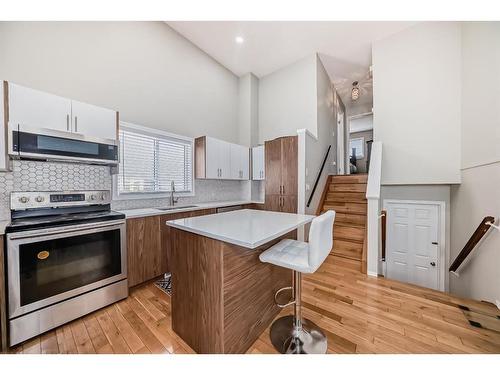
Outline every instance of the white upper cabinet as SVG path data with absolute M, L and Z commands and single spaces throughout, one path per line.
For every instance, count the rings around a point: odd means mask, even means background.
M 252 148 L 252 180 L 265 180 L 265 158 L 264 145 L 260 145 L 262 146 L 257 146 Z
M 231 169 L 230 178 L 238 180 L 249 180 L 249 150 L 247 147 L 235 144 L 230 144 L 230 157 Z
M 71 132 L 71 100 L 66 98 L 61 97 L 10 83 L 8 85 L 9 107 L 9 123 L 23 126 L 58 130 Z
M 117 112 L 112 110 L 84 103 L 24 87 L 9 82 L 8 86 L 9 108 L 9 123 L 18 125 L 22 128 L 48 129 L 69 132 L 106 140 L 117 141 Z
M 113 140 L 117 140 L 117 116 L 115 111 L 89 104 L 80 102 L 73 100 L 72 103 L 72 131 L 86 136 Z
M 230 143 L 210 137 L 205 137 L 206 139 L 205 149 L 206 171 L 205 177 L 200 177 L 198 178 L 217 179 L 230 179 Z
M 2 130 L 4 130 L 4 101 L 5 99 L 3 94 L 0 97 L 1 98 L 0 103 L 0 171 L 4 171 L 8 169 L 7 162 L 8 161 L 7 154 L 7 141 L 5 137 L 6 132 Z M 3 92 L 3 86 L 4 82 L 0 81 L 2 92 Z
M 199 179 L 211 179 L 242 180 L 249 179 L 249 148 L 210 137 L 204 136 L 195 139 L 195 177 Z

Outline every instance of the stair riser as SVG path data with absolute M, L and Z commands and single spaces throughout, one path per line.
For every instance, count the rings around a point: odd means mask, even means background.
M 333 176 L 332 178 L 332 182 L 339 184 L 354 183 L 362 183 L 366 184 L 368 176 L 365 174 L 361 175 L 343 175 Z
M 331 193 L 328 193 L 326 198 L 326 202 L 330 201 L 349 201 L 362 202 L 366 203 L 366 194 L 363 192 L 335 192 Z
M 337 212 L 335 218 L 335 222 L 339 222 L 348 224 L 350 223 L 360 225 L 365 225 L 366 223 L 366 216 L 364 215 L 349 214 Z
M 351 227 L 335 225 L 334 228 L 334 234 L 333 232 L 334 239 L 347 239 L 358 242 L 363 243 L 365 236 L 365 229 L 363 228 Z
M 367 204 L 361 203 L 354 203 L 346 202 L 348 203 L 334 202 L 336 203 L 329 204 L 325 204 L 323 208 L 325 209 L 323 210 L 332 210 L 340 212 L 366 215 L 367 211 Z
M 331 184 L 329 188 L 329 192 L 358 192 L 365 193 L 366 191 L 366 184 L 333 184 L 335 183 Z
M 362 256 L 363 246 L 361 243 L 356 243 L 347 241 L 339 240 L 334 240 L 333 247 L 331 254 L 349 257 L 352 259 L 361 260 Z

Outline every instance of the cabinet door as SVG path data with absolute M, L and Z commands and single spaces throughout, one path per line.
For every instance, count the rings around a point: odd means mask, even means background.
M 248 180 L 249 178 L 250 170 L 250 152 L 249 148 L 244 146 L 240 146 L 240 158 L 241 178 L 243 180 Z
M 127 219 L 127 241 L 128 281 L 129 287 L 142 283 L 160 275 L 162 271 L 161 239 L 160 226 L 160 216 L 152 216 L 141 218 Z
M 264 146 L 263 145 L 252 148 L 252 180 L 263 180 L 265 179 L 264 166 Z
M 281 193 L 282 170 L 281 155 L 281 139 L 276 139 L 274 140 L 265 142 L 265 158 L 266 180 L 266 184 L 265 188 L 266 192 L 266 195 L 276 195 Z
M 23 87 L 15 84 L 8 83 L 9 109 L 9 122 L 12 124 L 19 124 L 32 127 L 57 130 L 62 131 L 71 131 L 71 100 L 44 92 Z
M 264 210 L 269 211 L 274 211 L 278 212 L 281 211 L 281 197 L 279 194 L 267 195 L 267 193 L 265 197 Z
M 281 198 L 281 207 L 280 211 L 282 212 L 291 213 L 297 213 L 297 196 L 287 195 L 282 195 Z
M 222 179 L 231 179 L 231 144 L 225 141 L 219 140 L 219 164 L 221 172 L 219 177 Z
M 281 158 L 282 172 L 282 194 L 296 196 L 298 193 L 297 189 L 298 181 L 298 140 L 297 136 L 291 136 L 282 138 L 282 154 Z
M 7 150 L 7 141 L 5 136 L 6 134 L 4 123 L 5 116 L 4 109 L 5 101 L 3 81 L 0 81 L 1 86 L 0 99 L 1 97 L 0 104 L 0 171 L 4 171 L 7 170 L 7 156 L 6 158 Z
M 241 172 L 242 163 L 241 156 L 242 158 L 241 152 L 241 148 L 239 145 L 235 144 L 230 144 L 230 178 L 235 180 L 239 180 L 243 177 L 241 176 L 242 170 Z
M 206 137 L 205 147 L 206 169 L 206 179 L 220 179 L 220 145 L 219 140 L 210 137 Z
M 72 100 L 72 131 L 86 136 L 110 140 L 117 141 L 117 122 L 116 111 Z

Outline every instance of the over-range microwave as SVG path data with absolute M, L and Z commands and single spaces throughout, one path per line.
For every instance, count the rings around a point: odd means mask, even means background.
M 70 161 L 93 164 L 117 165 L 119 161 L 118 146 L 118 142 L 114 140 L 90 137 L 80 134 L 50 129 L 38 128 L 28 126 L 20 124 L 9 124 L 8 131 L 8 153 L 13 158 L 24 158 L 46 160 L 53 160 Z

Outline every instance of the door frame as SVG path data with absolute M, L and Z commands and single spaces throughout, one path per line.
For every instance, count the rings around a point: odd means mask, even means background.
M 397 199 L 383 199 L 383 208 L 388 214 L 388 205 L 393 204 L 403 204 L 426 205 L 436 206 L 438 209 L 438 236 L 439 240 L 438 247 L 438 258 L 439 262 L 438 273 L 438 291 L 447 292 L 446 285 L 448 285 L 447 281 L 446 262 L 446 202 L 444 201 L 411 200 Z M 383 267 L 384 271 L 384 277 L 386 277 L 386 267 Z M 386 251 L 386 259 L 388 253 Z
M 337 174 L 340 175 L 350 174 L 349 165 L 346 158 L 346 146 L 349 137 L 346 133 L 346 116 L 345 111 L 343 112 L 339 110 L 336 120 L 337 124 Z M 339 121 L 341 117 L 342 121 Z

